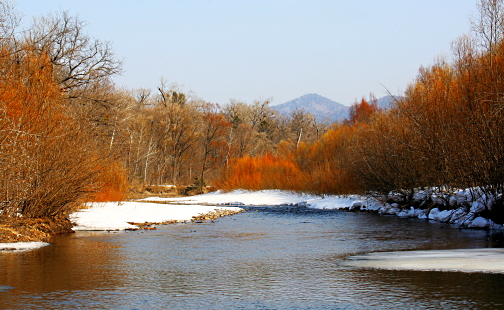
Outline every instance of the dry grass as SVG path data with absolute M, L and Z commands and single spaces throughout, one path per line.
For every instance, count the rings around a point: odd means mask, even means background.
M 10 218 L 0 217 L 0 243 L 22 242 L 39 241 L 47 241 L 52 236 L 58 234 L 68 233 L 72 232 L 72 223 L 67 219 L 62 218 L 60 219 L 34 219 L 28 218 L 24 219 L 20 218 Z

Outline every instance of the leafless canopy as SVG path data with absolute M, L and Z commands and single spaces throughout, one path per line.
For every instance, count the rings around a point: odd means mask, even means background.
M 33 24 L 25 35 L 25 39 L 30 47 L 31 45 L 35 50 L 48 53 L 52 62 L 57 69 L 57 81 L 62 85 L 64 90 L 71 91 L 82 88 L 87 85 L 100 80 L 109 78 L 110 76 L 121 72 L 121 63 L 114 58 L 110 43 L 91 38 L 83 31 L 86 24 L 77 17 L 69 15 L 67 11 L 34 19 Z

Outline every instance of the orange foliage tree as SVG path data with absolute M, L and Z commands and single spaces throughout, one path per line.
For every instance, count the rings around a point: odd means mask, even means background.
M 359 102 L 354 103 L 350 108 L 349 113 L 349 117 L 344 122 L 344 124 L 351 126 L 358 124 L 362 124 L 367 123 L 371 120 L 371 116 L 376 112 L 380 110 L 378 106 L 377 101 L 374 97 L 375 96 L 371 96 L 370 102 L 364 98 Z
M 66 104 L 65 96 L 60 87 L 54 80 L 54 69 L 47 54 L 35 52 L 28 47 L 14 51 L 5 45 L 1 51 L 0 66 L 2 73 L 0 80 L 0 154 L 2 182 L 0 184 L 0 197 L 2 214 L 20 214 L 27 217 L 53 217 L 64 215 L 93 194 L 101 189 L 104 172 L 109 168 L 109 159 L 106 155 L 99 155 L 98 147 L 92 138 L 87 135 L 87 125 L 73 117 Z

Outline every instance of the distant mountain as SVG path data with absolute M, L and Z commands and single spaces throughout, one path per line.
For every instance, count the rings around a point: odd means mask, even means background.
M 390 95 L 382 97 L 376 100 L 379 107 L 386 110 L 391 108 L 395 100 L 395 96 L 391 96 Z
M 348 117 L 350 107 L 331 100 L 317 94 L 308 94 L 293 100 L 271 107 L 274 110 L 285 115 L 289 115 L 294 111 L 298 109 L 312 114 L 317 120 L 319 122 L 325 121 L 330 122 L 338 122 L 342 121 Z M 379 107 L 386 110 L 391 108 L 394 102 L 395 98 L 394 96 L 385 96 L 376 100 Z
M 332 122 L 341 121 L 348 117 L 349 107 L 324 97 L 317 94 L 307 94 L 296 99 L 271 107 L 272 109 L 284 114 L 289 115 L 294 111 L 298 109 L 312 114 L 319 122 L 326 121 Z

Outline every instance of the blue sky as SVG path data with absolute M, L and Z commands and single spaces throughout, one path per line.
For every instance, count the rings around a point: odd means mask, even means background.
M 51 12 L 68 11 L 88 23 L 86 30 L 91 37 L 111 42 L 116 55 L 124 64 L 124 74 L 113 79 L 119 87 L 156 89 L 163 77 L 169 83 L 178 83 L 186 91 L 193 91 L 203 100 L 224 105 L 232 98 L 250 103 L 254 100 L 273 97 L 273 104 L 279 104 L 309 93 L 315 93 L 346 105 L 372 93 L 379 97 L 386 95 L 387 90 L 399 95 L 416 76 L 421 65 L 429 66 L 438 56 L 451 56 L 450 46 L 452 41 L 470 30 L 470 17 L 476 13 L 476 0 L 295 0 L 234 0 L 140 0 L 17 0 L 16 9 L 24 14 L 27 23 L 34 16 L 44 15 Z

